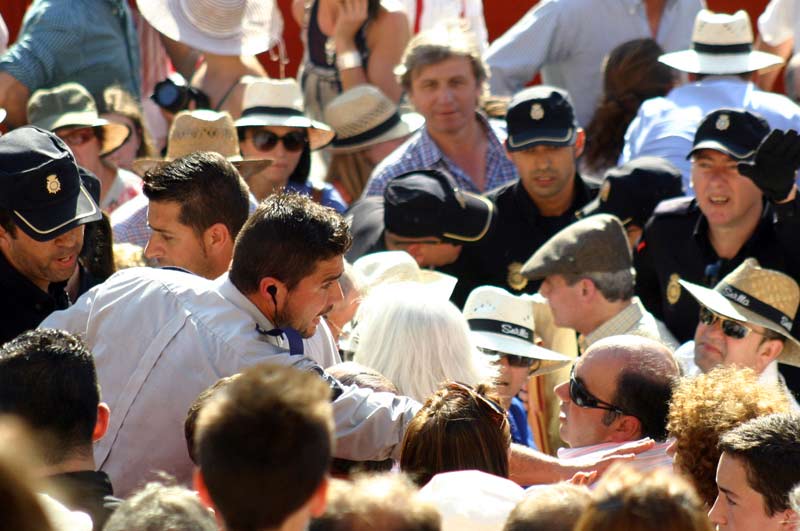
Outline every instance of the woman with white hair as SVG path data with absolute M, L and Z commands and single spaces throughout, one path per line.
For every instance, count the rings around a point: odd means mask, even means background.
M 375 369 L 391 380 L 402 394 L 423 402 L 447 379 L 473 385 L 495 377 L 495 372 L 483 357 L 479 355 L 470 340 L 470 330 L 464 317 L 457 307 L 424 285 L 410 282 L 398 282 L 376 286 L 361 304 L 356 319 L 357 346 L 355 350 L 354 361 Z

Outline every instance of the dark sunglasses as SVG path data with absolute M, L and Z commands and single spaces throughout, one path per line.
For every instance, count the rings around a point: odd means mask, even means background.
M 302 150 L 305 146 L 307 142 L 307 137 L 305 132 L 295 131 L 290 132 L 282 136 L 280 136 L 271 131 L 262 129 L 252 132 L 251 141 L 256 149 L 260 151 L 269 151 L 275 148 L 279 141 L 283 143 L 284 148 L 288 151 L 294 152 Z
M 614 412 L 620 414 L 626 414 L 621 408 L 597 398 L 588 391 L 582 382 L 575 377 L 575 365 L 573 365 L 571 371 L 569 383 L 569 395 L 573 403 L 582 408 L 587 408 L 600 409 Z
M 736 339 L 742 339 L 751 333 L 758 333 L 745 325 L 736 321 L 721 316 L 704 306 L 700 306 L 699 319 L 701 323 L 708 326 L 712 326 L 715 322 L 719 320 L 722 331 L 725 336 Z
M 481 352 L 489 356 L 495 357 L 500 358 L 505 358 L 509 365 L 509 366 L 517 368 L 527 368 L 530 370 L 537 370 L 542 360 L 517 355 L 507 354 L 499 351 L 482 348 L 478 348 Z
M 456 391 L 461 393 L 465 393 L 481 404 L 489 408 L 492 415 L 501 427 L 507 420 L 507 414 L 504 408 L 496 401 L 479 393 L 471 386 L 458 382 L 449 382 L 447 386 L 448 390 Z
M 95 130 L 91 127 L 87 127 L 83 128 L 79 128 L 64 132 L 57 131 L 55 134 L 70 146 L 79 146 L 84 144 L 96 137 Z

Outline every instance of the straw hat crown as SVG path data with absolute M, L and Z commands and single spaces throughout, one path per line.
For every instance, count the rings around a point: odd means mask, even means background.
M 523 327 L 530 330 L 533 334 L 535 328 L 531 303 L 500 288 L 491 286 L 481 286 L 471 292 L 464 306 L 464 315 L 467 320 L 474 319 L 489 319 Z
M 776 309 L 793 321 L 796 316 L 797 309 L 800 302 L 800 287 L 791 277 L 779 271 L 762 268 L 754 258 L 747 258 L 742 265 L 725 277 L 715 290 L 736 301 L 738 295 L 726 287 L 731 286 L 737 290 L 758 300 Z M 788 326 L 791 328 L 791 321 Z
M 733 14 L 715 13 L 708 10 L 701 10 L 696 17 L 693 29 L 692 39 L 694 43 L 717 45 L 751 44 L 754 39 L 749 17 L 745 11 L 740 10 Z
M 396 111 L 396 105 L 376 87 L 369 85 L 359 85 L 339 96 L 335 105 L 329 105 L 325 111 L 325 120 L 337 133 L 341 137 L 351 137 L 362 133 L 389 119 Z

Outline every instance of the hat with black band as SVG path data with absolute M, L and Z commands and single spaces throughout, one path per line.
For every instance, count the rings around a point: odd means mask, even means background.
M 78 167 L 70 150 L 55 134 L 33 126 L 26 126 L 14 130 L 0 138 L 0 205 L 10 212 L 16 225 L 30 237 L 38 242 L 49 241 L 83 224 L 99 220 L 102 216 L 100 208 L 83 185 Z
M 481 286 L 472 291 L 466 301 L 463 312 L 471 331 L 472 340 L 478 348 L 504 354 L 520 356 L 542 361 L 532 374 L 543 374 L 556 370 L 569 364 L 571 359 L 564 355 L 539 346 L 535 344 L 535 327 L 533 317 L 533 305 L 530 301 L 493 286 Z
M 712 290 L 708 288 L 682 280 L 678 281 L 699 303 L 719 315 L 745 323 L 754 324 L 773 331 L 786 339 L 778 361 L 800 367 L 800 343 L 791 333 L 800 300 L 800 288 L 795 280 L 781 272 L 761 267 L 756 259 L 748 258 L 738 267 L 721 280 Z

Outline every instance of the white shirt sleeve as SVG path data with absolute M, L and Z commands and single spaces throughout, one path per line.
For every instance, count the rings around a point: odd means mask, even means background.
M 783 43 L 789 39 L 795 37 L 795 33 L 800 23 L 800 11 L 797 0 L 772 0 L 758 19 L 758 27 L 762 40 L 767 44 L 771 46 L 776 46 Z

